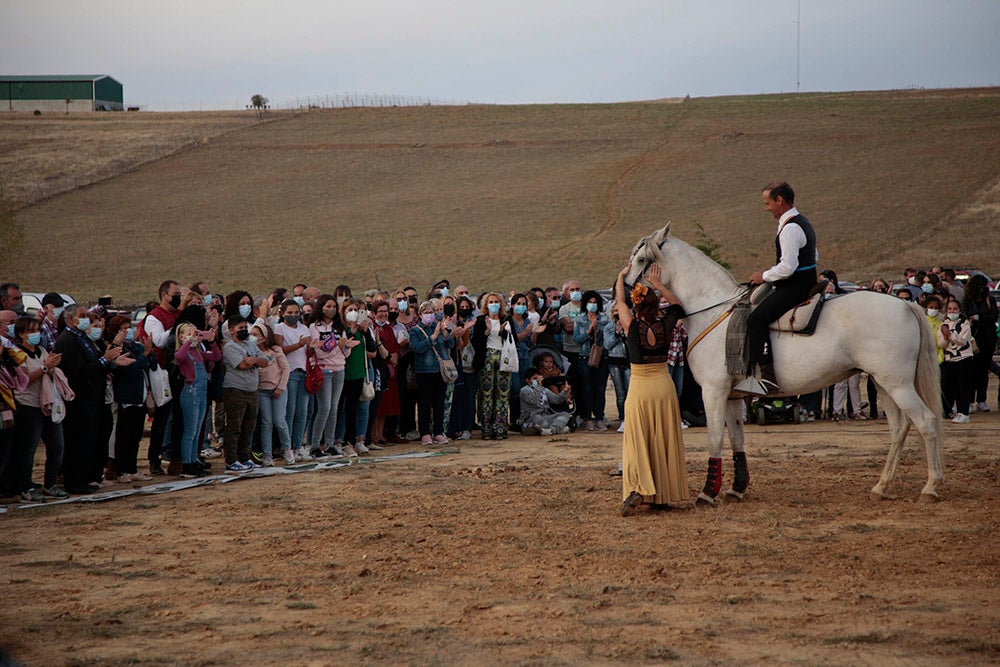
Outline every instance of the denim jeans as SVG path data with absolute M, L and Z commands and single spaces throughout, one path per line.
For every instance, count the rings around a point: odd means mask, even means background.
M 619 421 L 624 420 L 624 408 L 628 390 L 630 378 L 630 368 L 627 362 L 623 365 L 608 363 L 609 372 L 615 389 L 616 399 L 616 403 Z
M 310 395 L 305 391 L 305 370 L 298 369 L 291 371 L 285 393 L 286 406 L 285 417 L 292 447 L 297 448 L 302 446 L 308 415 Z
M 324 381 L 320 391 L 316 394 L 317 404 L 316 416 L 313 422 L 312 440 L 310 444 L 312 448 L 318 448 L 322 439 L 327 447 L 331 447 L 335 440 L 335 432 L 338 416 L 338 409 L 344 385 L 345 371 L 323 371 Z
M 258 390 L 258 411 L 261 442 L 263 451 L 266 456 L 272 456 L 273 431 L 277 429 L 279 441 L 282 451 L 290 449 L 292 441 L 286 416 L 286 411 L 289 394 L 286 390 L 277 397 L 274 396 L 274 390 Z
M 207 407 L 207 386 L 208 376 L 202 363 L 194 362 L 195 377 L 193 382 L 185 384 L 180 395 L 180 404 L 183 416 L 183 432 L 180 449 L 182 463 L 193 463 L 197 460 L 199 438 Z

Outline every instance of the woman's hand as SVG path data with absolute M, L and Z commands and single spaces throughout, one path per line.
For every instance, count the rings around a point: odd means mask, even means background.
M 625 276 L 630 272 L 631 268 L 631 261 L 622 268 L 618 275 L 618 278 L 624 280 Z
M 116 360 L 122 353 L 122 349 L 119 347 L 108 347 L 106 351 L 103 356 L 107 361 L 112 362 Z
M 50 370 L 58 366 L 61 360 L 62 354 L 60 353 L 53 353 L 48 355 L 43 365 Z
M 125 342 L 126 334 L 128 330 L 127 328 L 121 328 L 117 334 L 114 339 L 114 344 L 120 346 Z

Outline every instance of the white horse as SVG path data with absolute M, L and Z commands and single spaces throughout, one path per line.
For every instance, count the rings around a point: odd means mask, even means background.
M 922 310 L 917 305 L 879 293 L 859 292 L 826 302 L 815 333 L 807 336 L 771 331 L 776 376 L 783 395 L 798 395 L 825 388 L 863 369 L 875 380 L 889 421 L 892 442 L 881 477 L 871 491 L 872 498 L 884 499 L 886 487 L 895 477 L 903 443 L 913 423 L 924 442 L 929 476 L 921 492 L 921 501 L 937 500 L 937 485 L 944 479 L 941 449 L 943 442 L 939 370 L 933 336 Z M 626 283 L 635 284 L 654 261 L 661 266 L 662 282 L 675 292 L 689 316 L 686 320 L 691 342 L 711 325 L 745 292 L 728 271 L 697 249 L 670 235 L 669 222 L 664 228 L 640 240 L 632 250 Z M 699 493 L 698 503 L 714 505 L 721 486 L 724 429 L 728 429 L 735 465 L 734 484 L 726 494 L 741 500 L 749 480 L 744 450 L 742 399 L 731 399 L 734 384 L 742 379 L 727 373 L 725 349 L 727 320 L 707 334 L 691 352 L 687 360 L 694 376 L 702 388 L 709 435 L 709 472 L 705 488 Z

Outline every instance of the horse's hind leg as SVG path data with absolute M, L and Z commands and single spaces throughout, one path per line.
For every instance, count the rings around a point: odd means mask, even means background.
M 729 400 L 726 406 L 726 424 L 733 453 L 734 471 L 734 476 L 731 488 L 726 491 L 727 496 L 741 501 L 749 484 L 750 478 L 744 447 L 743 411 L 743 400 Z
M 878 387 L 880 397 L 885 396 L 884 405 L 888 423 L 890 428 L 891 443 L 886 462 L 879 481 L 870 492 L 870 496 L 877 501 L 885 498 L 885 490 L 889 483 L 894 479 L 897 472 L 902 448 L 910 428 L 910 422 L 908 418 L 884 389 Z

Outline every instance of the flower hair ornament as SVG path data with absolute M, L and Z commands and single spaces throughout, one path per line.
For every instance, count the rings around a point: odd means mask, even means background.
M 649 288 L 641 284 L 636 284 L 631 291 L 631 300 L 633 305 L 637 305 L 643 301 L 648 292 Z

